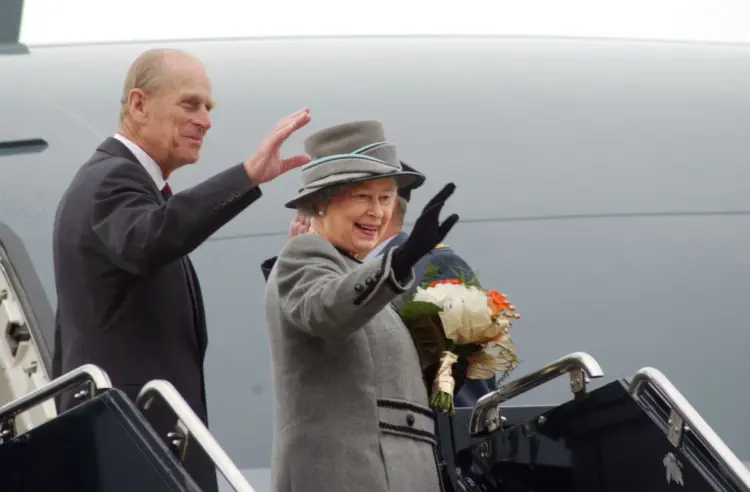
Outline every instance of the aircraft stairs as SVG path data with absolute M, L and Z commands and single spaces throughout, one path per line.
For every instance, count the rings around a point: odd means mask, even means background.
M 144 385 L 134 403 L 121 391 L 112 387 L 107 374 L 96 365 L 84 365 L 13 401 L 0 408 L 0 492 L 201 492 L 177 458 L 188 444 L 199 445 L 237 492 L 255 492 L 190 407 L 169 382 L 157 379 Z M 20 435 L 15 433 L 15 420 L 18 415 L 67 391 L 74 391 L 82 386 L 83 390 L 75 392 L 75 397 L 84 401 L 75 407 Z M 155 432 L 144 416 L 157 396 L 174 411 L 176 423 L 175 431 L 169 434 L 172 449 Z
M 630 380 L 620 379 L 588 392 L 587 381 L 604 376 L 595 358 L 585 353 L 576 352 L 563 357 L 538 370 L 512 381 L 480 399 L 474 408 L 458 408 L 454 417 L 440 416 L 438 422 L 445 457 L 444 472 L 455 492 L 477 491 L 530 492 L 654 492 L 680 490 L 689 492 L 708 491 L 750 491 L 750 472 L 669 380 L 657 369 L 646 367 L 637 371 Z M 555 407 L 524 407 L 506 408 L 504 404 L 513 398 L 563 375 L 568 375 L 573 399 Z
M 580 352 L 567 355 L 540 369 L 507 384 L 480 399 L 475 408 L 459 408 L 452 419 L 440 414 L 439 425 L 447 488 L 455 492 L 577 492 L 750 491 L 750 473 L 667 378 L 655 368 L 642 368 L 628 381 L 620 379 L 589 392 L 586 383 L 603 375 L 599 365 L 590 355 Z M 134 403 L 122 391 L 112 388 L 106 373 L 94 365 L 85 365 L 0 408 L 0 492 L 163 492 L 200 492 L 177 458 L 189 441 L 198 443 L 237 492 L 254 492 L 250 485 L 176 390 L 167 381 L 157 380 L 145 384 Z M 20 413 L 83 385 L 85 389 L 75 394 L 85 402 L 18 436 L 13 422 Z M 504 407 L 509 400 L 563 375 L 568 375 L 574 398 L 556 407 Z M 144 416 L 157 395 L 172 408 L 176 417 L 175 433 L 170 434 L 172 449 L 156 434 Z

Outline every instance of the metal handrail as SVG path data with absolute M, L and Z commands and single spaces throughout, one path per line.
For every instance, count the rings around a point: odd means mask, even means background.
M 178 419 L 178 427 L 181 422 L 187 430 L 196 440 L 233 488 L 238 492 L 256 492 L 224 451 L 206 427 L 171 383 L 165 380 L 152 380 L 144 385 L 136 399 L 136 404 L 140 406 L 143 401 L 143 408 L 148 410 L 153 401 L 153 396 L 147 399 L 147 395 L 157 392 L 175 413 Z M 185 439 L 189 438 L 186 434 Z
M 19 414 L 49 399 L 53 398 L 59 394 L 83 383 L 88 382 L 90 387 L 88 391 L 89 396 L 94 396 L 96 390 L 112 388 L 111 382 L 105 371 L 93 364 L 86 364 L 62 375 L 43 386 L 5 405 L 0 408 L 0 425 L 14 418 Z M 0 442 L 12 436 L 0 435 Z M 76 394 L 77 398 L 85 396 L 85 392 Z M 14 433 L 5 429 L 4 434 L 8 432 Z
M 537 387 L 566 373 L 570 373 L 570 381 L 572 393 L 579 394 L 585 392 L 586 383 L 591 379 L 603 377 L 603 372 L 597 361 L 591 356 L 583 352 L 575 352 L 562 357 L 540 369 L 508 383 L 494 391 L 481 397 L 477 402 L 471 416 L 469 424 L 469 433 L 473 436 L 492 432 L 501 426 L 502 420 L 500 414 L 499 405 L 519 395 Z
M 718 458 L 735 480 L 750 490 L 750 472 L 737 457 L 664 374 L 652 367 L 644 367 L 635 373 L 629 385 L 629 392 L 631 396 L 639 405 L 644 406 L 639 395 L 644 384 L 652 384 L 670 407 L 670 418 L 667 423 L 667 435 L 674 446 L 678 447 L 686 423 L 690 431 L 710 449 L 716 452 Z

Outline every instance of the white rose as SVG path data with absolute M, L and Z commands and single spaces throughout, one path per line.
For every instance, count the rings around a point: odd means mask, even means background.
M 474 287 L 467 287 L 463 285 L 451 285 L 452 289 L 446 289 L 446 296 L 443 301 L 443 309 L 440 316 L 446 336 L 458 344 L 472 343 L 483 338 L 483 334 L 492 326 L 491 310 L 488 305 L 486 295 L 483 291 Z
M 442 309 L 446 300 L 455 296 L 456 288 L 461 286 L 450 284 L 440 284 L 426 289 L 421 287 L 418 288 L 413 300 L 416 301 L 432 303 L 436 305 Z

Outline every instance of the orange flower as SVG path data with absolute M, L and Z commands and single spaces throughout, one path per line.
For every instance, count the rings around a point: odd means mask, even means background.
M 429 287 L 434 287 L 441 284 L 447 284 L 460 285 L 461 283 L 460 279 L 454 278 L 450 278 L 452 279 L 446 279 L 434 281 L 429 284 Z
M 506 296 L 494 290 L 488 290 L 486 294 L 487 294 L 488 306 L 491 308 L 493 316 L 500 312 L 501 310 L 508 309 L 512 306 L 509 303 Z

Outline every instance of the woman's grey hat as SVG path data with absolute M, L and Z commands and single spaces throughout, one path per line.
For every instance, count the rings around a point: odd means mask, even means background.
M 317 132 L 304 140 L 305 151 L 313 160 L 301 168 L 302 183 L 297 196 L 286 204 L 286 208 L 296 208 L 302 202 L 307 200 L 320 191 L 335 185 L 354 183 L 389 177 L 394 178 L 399 188 L 420 186 L 425 178 L 421 173 L 405 170 L 397 156 L 395 145 L 386 141 L 382 124 L 376 121 L 358 121 L 335 126 Z

